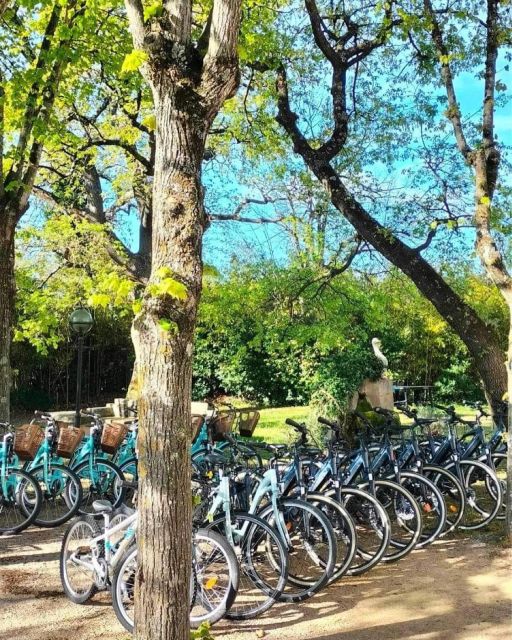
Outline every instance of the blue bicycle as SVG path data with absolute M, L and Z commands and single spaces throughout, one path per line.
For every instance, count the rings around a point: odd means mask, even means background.
M 64 456 L 68 457 L 71 453 L 69 446 L 73 447 L 73 443 L 77 444 L 82 437 L 82 431 L 62 425 L 59 429 L 52 415 L 36 412 L 36 418 L 41 420 L 45 424 L 44 431 L 44 437 L 33 460 L 24 462 L 23 470 L 29 472 L 38 481 L 42 494 L 42 503 L 39 513 L 34 521 L 36 525 L 43 527 L 54 527 L 62 525 L 74 516 L 78 512 L 83 496 L 80 479 L 73 470 L 64 464 Z
M 107 500 L 116 508 L 120 506 L 124 499 L 125 491 L 123 484 L 125 478 L 123 472 L 117 465 L 107 458 L 106 454 L 114 454 L 120 443 L 115 441 L 119 438 L 123 439 L 125 434 L 121 429 L 122 425 L 108 424 L 104 425 L 102 421 L 97 415 L 84 413 L 92 422 L 84 443 L 71 459 L 69 466 L 79 478 L 83 494 L 79 510 L 83 514 L 94 513 L 93 502 L 98 499 Z M 69 499 L 74 501 L 76 497 L 71 492 Z
M 0 431 L 3 435 L 0 441 L 0 534 L 18 534 L 34 522 L 40 510 L 42 501 L 42 494 L 38 483 L 31 474 L 18 468 L 18 458 L 14 449 L 16 434 L 9 424 L 0 422 Z M 27 431 L 18 430 L 18 441 L 26 437 Z

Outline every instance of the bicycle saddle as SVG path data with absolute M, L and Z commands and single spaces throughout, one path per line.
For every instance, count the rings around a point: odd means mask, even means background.
M 225 464 L 228 462 L 228 458 L 226 456 L 219 453 L 213 452 L 209 452 L 211 453 L 205 454 L 202 459 L 209 463 L 214 465 L 219 464 Z
M 92 506 L 95 512 L 98 513 L 111 513 L 113 509 L 113 507 L 111 503 L 107 500 L 97 500 L 93 502 Z

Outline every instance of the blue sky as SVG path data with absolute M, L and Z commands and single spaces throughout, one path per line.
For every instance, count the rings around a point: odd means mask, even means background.
M 214 222 L 206 232 L 204 244 L 204 257 L 206 262 L 214 265 L 222 270 L 229 266 L 232 256 L 236 256 L 247 260 L 264 257 L 273 259 L 277 262 L 282 262 L 286 259 L 288 248 L 288 237 L 278 225 L 262 225 L 237 222 L 225 223 Z M 261 197 L 261 193 L 255 193 L 250 186 L 250 178 L 241 165 L 239 170 L 232 170 L 236 163 L 225 166 L 214 161 L 205 164 L 203 177 L 207 192 L 207 203 L 210 199 L 210 194 L 223 194 L 214 202 L 225 213 L 232 211 L 244 197 Z M 478 118 L 482 102 L 482 81 L 475 78 L 473 73 L 464 73 L 456 78 L 456 90 L 463 114 L 470 114 Z M 512 146 L 512 108 L 510 102 L 504 107 L 497 108 L 495 118 L 496 132 L 501 144 Z M 134 251 L 138 249 L 138 219 L 134 213 L 119 218 L 116 231 L 127 245 Z M 260 206 L 244 209 L 245 216 L 271 216 L 273 211 L 272 205 Z M 465 230 L 460 235 L 467 250 L 471 251 L 473 243 L 473 235 L 471 230 Z M 512 74 L 504 70 L 505 63 L 501 63 L 499 77 L 510 89 L 512 84 Z M 26 216 L 26 221 L 33 225 L 39 214 L 33 210 L 32 215 Z M 403 165 L 396 165 L 396 180 L 400 181 L 400 171 Z M 373 167 L 373 173 L 376 175 L 387 170 Z M 319 90 L 327 96 L 324 89 Z M 108 194 L 108 185 L 104 187 Z

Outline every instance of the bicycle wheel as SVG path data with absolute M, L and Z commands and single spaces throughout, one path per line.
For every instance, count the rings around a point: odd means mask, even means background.
M 82 604 L 88 601 L 98 590 L 93 570 L 91 540 L 102 533 L 99 523 L 92 516 L 83 516 L 70 523 L 65 533 L 60 550 L 60 575 L 62 586 L 67 597 L 76 604 Z
M 193 629 L 206 622 L 213 624 L 222 618 L 230 608 L 236 596 L 239 577 L 239 567 L 234 552 L 227 542 L 218 533 L 202 529 L 195 532 L 193 539 L 193 553 L 190 596 L 191 601 L 190 624 Z M 112 577 L 112 588 L 113 608 L 120 623 L 131 633 L 134 628 L 134 602 L 137 561 L 137 548 L 134 544 L 125 553 L 114 569 Z
M 278 503 L 278 511 L 276 515 L 271 504 L 264 508 L 257 514 L 266 520 L 284 536 L 283 542 L 287 545 L 289 558 L 288 577 L 288 582 L 284 592 L 280 597 L 280 601 L 291 602 L 300 602 L 310 597 L 328 583 L 333 574 L 336 563 L 336 535 L 327 517 L 316 507 L 303 500 L 295 499 L 280 499 Z M 275 521 L 278 516 L 281 522 Z
M 382 558 L 382 562 L 392 562 L 408 555 L 416 546 L 420 538 L 422 527 L 422 521 L 420 509 L 413 495 L 405 488 L 393 481 L 382 479 L 374 481 L 375 489 L 375 496 L 385 509 L 389 518 L 391 529 L 390 539 L 388 547 Z M 364 484 L 362 488 L 366 488 L 369 486 Z
M 288 560 L 286 547 L 276 531 L 264 520 L 257 516 L 240 512 L 233 512 L 228 522 L 225 515 L 216 518 L 206 529 L 216 531 L 224 536 L 233 545 L 239 565 L 239 584 L 235 600 L 226 616 L 228 619 L 241 620 L 250 619 L 268 610 L 278 600 L 286 585 L 288 574 Z
M 138 483 L 138 471 L 137 458 L 134 457 L 127 460 L 119 466 L 123 474 L 126 481 L 132 483 Z M 124 502 L 129 508 L 135 508 L 134 498 L 136 490 L 134 489 L 125 487 Z
M 384 555 L 388 546 L 391 532 L 391 525 L 385 509 L 375 497 L 368 492 L 354 487 L 344 487 L 338 490 L 334 489 L 328 491 L 325 495 L 336 498 L 339 490 L 339 498 L 341 503 L 346 509 L 355 525 L 357 541 L 356 553 L 350 567 L 347 571 L 348 575 L 361 575 L 379 563 Z
M 492 465 L 488 465 L 493 469 L 500 483 L 502 491 L 502 506 L 495 518 L 499 520 L 504 520 L 506 516 L 507 466 L 507 453 L 495 452 L 491 454 L 492 460 Z M 481 457 L 480 461 L 487 465 L 486 457 Z M 488 490 L 492 490 L 493 485 L 488 486 Z
M 474 530 L 479 529 L 487 525 L 497 516 L 502 504 L 502 493 L 501 484 L 494 471 L 484 464 L 475 460 L 459 460 L 461 480 L 465 490 L 466 502 L 464 513 L 458 528 L 465 530 Z M 448 470 L 455 471 L 457 466 L 452 462 L 445 466 Z
M 334 499 L 323 494 L 311 493 L 306 496 L 306 500 L 321 510 L 328 519 L 334 531 L 336 538 L 336 562 L 330 582 L 340 579 L 348 570 L 352 562 L 356 552 L 357 546 L 357 537 L 354 523 L 347 510 L 338 502 Z
M 429 479 L 417 473 L 410 471 L 401 471 L 400 474 L 402 486 L 409 490 L 416 500 L 421 510 L 422 524 L 423 524 L 420 539 L 415 548 L 422 548 L 429 545 L 437 539 L 445 528 L 446 520 L 446 506 L 443 495 L 438 487 Z
M 41 508 L 42 496 L 38 482 L 30 473 L 17 469 L 9 469 L 5 477 L 0 477 L 0 534 L 18 534 L 34 522 Z
M 193 537 L 193 576 L 195 580 L 195 586 L 191 594 L 191 600 L 190 623 L 192 628 L 196 628 L 203 623 L 207 622 L 213 624 L 225 616 L 232 606 L 237 594 L 240 576 L 237 558 L 233 550 L 225 538 L 213 530 L 199 529 Z
M 122 484 L 124 480 L 123 472 L 113 463 L 105 459 L 96 459 L 91 468 L 89 461 L 85 461 L 73 469 L 80 480 L 83 495 L 79 510 L 80 514 L 90 514 L 94 512 L 92 506 L 93 502 L 99 499 L 108 500 L 112 505 L 114 509 L 120 506 L 124 499 L 125 490 Z M 70 489 L 69 499 L 74 501 L 76 498 Z
M 432 480 L 441 491 L 446 505 L 446 522 L 444 530 L 440 533 L 440 538 L 457 528 L 463 516 L 466 501 L 464 488 L 456 476 L 445 468 L 434 465 L 423 465 L 422 469 L 425 476 Z
M 73 470 L 63 465 L 50 463 L 45 472 L 44 464 L 33 468 L 30 472 L 38 482 L 41 489 L 43 499 L 40 511 L 34 523 L 42 527 L 53 527 L 62 525 L 74 516 L 78 512 L 82 499 L 82 488 L 79 478 Z
M 119 621 L 128 632 L 133 633 L 134 629 L 134 612 L 135 584 L 137 564 L 137 545 L 132 545 L 116 565 L 113 571 L 111 589 L 113 609 Z

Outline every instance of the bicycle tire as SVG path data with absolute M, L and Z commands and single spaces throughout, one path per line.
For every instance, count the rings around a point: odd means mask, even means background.
M 125 490 L 121 483 L 124 481 L 124 475 L 118 466 L 106 459 L 101 458 L 97 458 L 95 462 L 96 469 L 101 468 L 110 470 L 112 477 L 105 480 L 102 486 L 98 486 L 91 482 L 89 461 L 85 461 L 73 468 L 73 470 L 79 478 L 82 486 L 83 495 L 81 504 L 79 508 L 79 513 L 84 515 L 94 513 L 92 503 L 96 500 L 101 499 L 105 499 L 109 501 L 114 509 L 120 506 L 124 500 Z M 74 499 L 71 494 L 70 499 Z
M 62 475 L 68 476 L 75 486 L 72 492 L 68 486 L 68 482 L 56 493 L 55 482 L 61 483 L 61 479 L 54 479 L 52 482 L 54 486 L 47 487 L 44 481 L 44 465 L 38 465 L 29 472 L 36 478 L 40 485 L 43 498 L 41 508 L 34 522 L 37 526 L 48 528 L 60 526 L 68 521 L 77 514 L 81 504 L 82 498 L 82 489 L 80 481 L 78 477 L 74 471 L 65 465 L 50 463 L 49 473 L 53 474 L 55 472 Z M 62 502 L 63 506 L 66 510 L 64 514 L 59 517 L 50 518 L 47 506 L 59 498 Z M 37 476 L 41 473 L 42 477 Z
M 439 487 L 443 495 L 447 509 L 446 510 L 446 525 L 439 537 L 442 538 L 457 528 L 463 516 L 466 501 L 464 488 L 455 474 L 444 468 L 437 465 L 423 465 L 422 469 L 423 473 Z
M 0 534 L 10 535 L 20 533 L 32 524 L 37 517 L 42 503 L 42 496 L 39 484 L 35 478 L 28 472 L 20 469 L 10 469 L 0 484 Z M 7 495 L 4 494 L 3 486 L 4 482 L 7 487 Z M 17 476 L 19 480 L 13 480 Z M 15 516 L 18 512 L 20 517 Z
M 386 479 L 374 480 L 375 490 L 375 496 L 386 510 L 391 524 L 391 533 L 388 548 L 382 557 L 382 562 L 394 562 L 404 557 L 413 551 L 420 538 L 422 526 L 421 513 L 418 505 L 413 495 L 406 489 L 397 483 Z M 409 525 L 406 529 L 403 525 L 403 521 L 410 521 L 414 519 L 416 523 L 412 533 Z M 398 538 L 399 533 L 405 529 L 407 533 L 406 542 Z M 364 489 L 368 487 L 368 482 L 360 486 Z M 390 492 L 394 492 L 394 496 L 390 499 Z
M 463 530 L 477 530 L 486 526 L 496 517 L 501 508 L 502 502 L 502 496 L 501 483 L 492 469 L 478 460 L 461 460 L 457 462 L 461 468 L 463 484 L 466 494 L 466 503 L 463 517 L 458 527 Z M 485 505 L 486 497 L 484 492 L 477 505 L 476 496 L 476 491 L 483 488 L 488 495 L 489 505 Z M 444 466 L 449 470 L 457 469 L 453 461 Z
M 357 536 L 354 523 L 348 511 L 337 501 L 333 498 L 321 493 L 312 492 L 305 496 L 306 500 L 321 510 L 329 520 L 336 536 L 336 563 L 331 577 L 329 583 L 339 580 L 342 576 L 346 574 L 354 558 L 357 548 Z
M 303 500 L 286 498 L 278 501 L 279 516 L 284 524 L 290 540 L 283 540 L 288 547 L 289 556 L 288 579 L 287 587 L 278 600 L 286 602 L 300 602 L 311 597 L 328 583 L 333 574 L 336 563 L 336 535 L 327 517 L 318 508 Z M 279 532 L 272 505 L 268 505 L 258 512 L 259 516 L 268 521 Z M 318 551 L 313 549 L 312 541 L 320 544 Z M 319 573 L 318 577 L 311 575 L 315 570 Z M 308 516 L 300 516 L 299 511 Z M 299 557 L 300 547 L 302 551 Z
M 88 541 L 102 534 L 102 529 L 94 517 L 90 516 L 81 516 L 70 523 L 65 533 L 62 541 L 59 559 L 60 567 L 60 577 L 64 592 L 69 599 L 76 604 L 84 604 L 98 592 L 98 588 L 95 581 L 92 572 L 87 581 L 87 585 L 78 589 L 73 586 L 71 576 L 68 565 L 81 566 L 71 560 L 72 553 L 78 553 L 79 556 L 87 555 L 88 547 Z M 85 538 L 74 538 L 77 540 L 75 552 L 70 551 L 70 543 L 72 538 L 81 529 Z M 78 575 L 87 576 L 86 572 L 84 568 L 80 568 L 77 572 Z M 86 544 L 81 544 L 83 540 Z
M 213 530 L 225 536 L 230 543 L 232 537 L 239 566 L 240 576 L 237 595 L 230 609 L 226 614 L 226 618 L 234 620 L 245 620 L 253 618 L 263 613 L 272 607 L 278 600 L 286 586 L 288 575 L 288 558 L 286 548 L 278 533 L 263 519 L 255 515 L 243 512 L 233 512 L 230 516 L 232 526 L 230 530 L 226 530 L 226 516 L 222 514 L 204 527 L 208 530 Z M 249 597 L 256 598 L 255 588 L 260 594 L 260 599 L 253 604 L 249 604 Z M 258 564 L 258 559 L 262 562 L 266 560 L 268 564 Z M 244 533 L 244 523 L 247 523 Z M 270 572 L 267 567 L 271 568 Z
M 415 498 L 421 509 L 422 521 L 422 530 L 416 548 L 421 549 L 433 543 L 441 534 L 445 528 L 446 522 L 446 514 L 447 510 L 443 495 L 439 488 L 429 479 L 423 475 L 412 471 L 400 471 L 401 484 L 410 491 Z
M 337 489 L 331 489 L 326 492 L 327 496 L 337 498 L 338 490 L 341 504 L 346 508 L 356 527 L 357 543 L 356 554 L 346 574 L 350 575 L 362 575 L 380 562 L 386 551 L 389 543 L 391 532 L 391 525 L 386 511 L 377 499 L 369 492 L 359 488 L 347 486 Z M 369 548 L 371 544 L 374 548 Z

